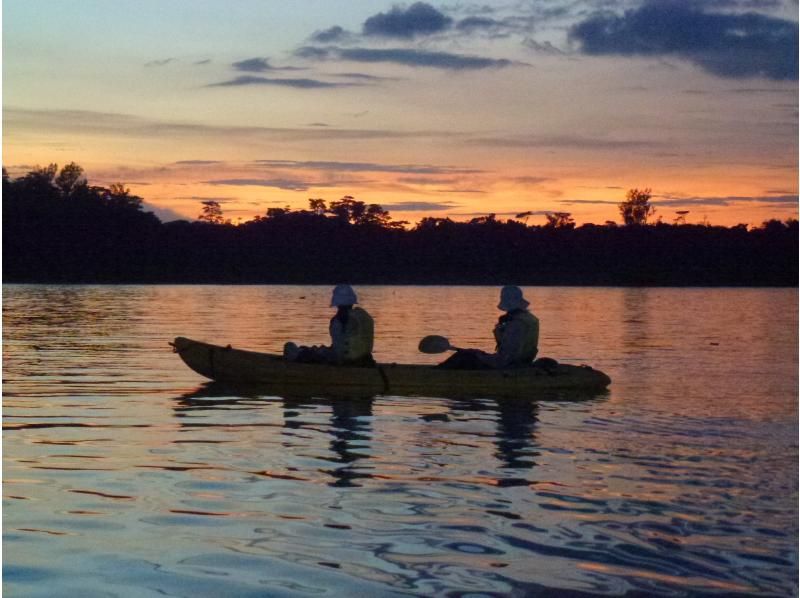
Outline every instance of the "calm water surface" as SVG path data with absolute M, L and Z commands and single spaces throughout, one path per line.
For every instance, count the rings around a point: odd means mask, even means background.
M 608 394 L 509 401 L 382 396 L 339 399 L 270 396 L 207 384 L 170 352 L 167 342 L 178 335 L 255 350 L 279 351 L 284 341 L 326 342 L 330 287 L 264 286 L 3 286 L 3 586 L 9 596 L 436 596 L 625 595 L 796 595 L 798 566 L 798 290 L 526 288 L 541 323 L 540 354 L 570 363 L 589 363 L 613 377 Z M 359 287 L 360 298 L 376 319 L 376 357 L 382 361 L 433 363 L 437 357 L 416 353 L 417 340 L 428 333 L 446 334 L 454 344 L 491 348 L 498 289 L 486 287 Z

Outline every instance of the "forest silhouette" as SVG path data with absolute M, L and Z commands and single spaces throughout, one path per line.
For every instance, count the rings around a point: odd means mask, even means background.
M 527 225 L 522 214 L 516 219 L 501 220 L 490 214 L 464 223 L 445 218 L 424 218 L 415 225 L 393 220 L 385 208 L 346 196 L 338 200 L 309 199 L 309 209 L 273 208 L 249 221 L 232 225 L 217 202 L 204 201 L 197 220 L 162 222 L 152 213 L 143 211 L 142 199 L 118 183 L 107 188 L 88 184 L 81 167 L 71 162 L 59 171 L 55 163 L 13 179 L 3 170 L 3 283 L 253 283 L 454 284 L 718 286 L 798 286 L 798 222 L 770 220 L 759 227 L 685 224 L 685 210 L 673 223 L 647 222 L 653 211 L 647 190 L 632 189 L 619 209 L 625 224 L 575 224 L 568 212 L 552 212 L 544 225 Z

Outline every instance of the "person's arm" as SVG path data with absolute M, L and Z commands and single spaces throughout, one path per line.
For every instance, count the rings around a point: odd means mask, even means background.
M 500 340 L 497 351 L 495 360 L 497 365 L 495 366 L 500 368 L 510 366 L 514 359 L 519 353 L 520 348 L 525 340 L 526 328 L 523 322 L 512 320 L 506 324 L 504 332 Z
M 330 320 L 329 331 L 331 338 L 331 349 L 338 354 L 339 353 L 343 352 L 343 350 L 345 331 L 339 319 L 334 317 Z

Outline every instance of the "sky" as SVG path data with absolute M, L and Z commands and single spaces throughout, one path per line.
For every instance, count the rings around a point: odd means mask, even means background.
M 798 217 L 798 1 L 794 0 L 532 0 L 392 3 L 375 0 L 302 0 L 295 2 L 240 0 L 2 0 L 3 166 L 15 177 L 38 165 L 79 163 L 91 184 L 125 183 L 162 221 L 197 218 L 205 201 L 215 200 L 235 224 L 277 207 L 307 208 L 310 197 L 333 201 L 347 195 L 388 208 L 393 218 L 414 223 L 427 216 L 465 220 L 493 213 L 502 220 L 529 211 L 528 224 L 543 224 L 547 212 L 570 212 L 577 223 L 621 221 L 617 206 L 629 188 L 651 188 L 657 216 L 670 223 L 684 210 L 688 222 L 732 225 Z

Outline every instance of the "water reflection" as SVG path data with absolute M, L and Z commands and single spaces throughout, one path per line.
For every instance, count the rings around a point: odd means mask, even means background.
M 210 382 L 178 398 L 173 410 L 175 416 L 182 419 L 191 414 L 217 410 L 255 409 L 281 405 L 282 426 L 289 446 L 298 433 L 304 431 L 322 432 L 330 437 L 327 447 L 330 453 L 318 458 L 339 466 L 319 470 L 333 478 L 330 485 L 342 487 L 358 486 L 358 480 L 375 477 L 365 468 L 365 461 L 371 459 L 374 407 L 378 398 L 373 396 L 355 397 L 309 397 L 264 395 L 261 387 L 232 385 L 218 382 Z M 525 470 L 535 468 L 536 446 L 535 432 L 538 421 L 539 403 L 531 399 L 444 399 L 448 413 L 425 413 L 421 408 L 419 418 L 423 422 L 451 422 L 474 413 L 495 421 L 496 433 L 491 436 L 494 447 L 492 454 L 499 469 Z M 531 482 L 524 478 L 502 474 L 494 481 L 494 485 L 501 486 L 527 485 Z M 327 425 L 321 425 L 318 416 L 320 409 L 330 409 Z M 581 399 L 594 398 L 602 395 L 592 394 Z M 191 422 L 182 425 L 193 427 L 199 424 Z M 547 398 L 564 398 L 564 394 Z M 419 398 L 420 404 L 424 405 L 425 398 Z M 230 425 L 219 421 L 218 426 Z M 215 426 L 213 422 L 202 426 Z
M 373 397 L 347 399 L 324 400 L 324 404 L 331 407 L 330 425 L 327 430 L 331 437 L 328 448 L 335 456 L 322 458 L 340 466 L 321 470 L 333 478 L 332 486 L 345 487 L 360 486 L 355 480 L 373 477 L 368 473 L 360 471 L 359 461 L 370 458 L 369 451 L 369 444 L 372 438 L 372 430 L 370 422 L 372 415 Z M 320 404 L 319 400 L 311 401 L 283 397 L 284 427 L 291 429 L 302 429 L 305 424 L 301 418 L 303 408 L 314 407 Z
M 317 398 L 288 391 L 206 385 L 168 351 L 166 341 L 178 334 L 264 351 L 279 350 L 283 339 L 326 334 L 326 323 L 307 309 L 315 293 L 324 306 L 329 287 L 5 287 L 4 292 L 4 545 L 9 547 L 3 588 L 13 595 L 42 595 L 43 581 L 69 595 L 117 595 L 121 585 L 172 595 L 393 595 L 536 595 L 585 592 L 613 595 L 797 595 L 797 290 L 667 289 L 535 289 L 545 352 L 565 362 L 594 364 L 615 377 L 609 395 L 536 397 L 526 401 L 388 396 Z M 497 289 L 368 287 L 363 294 L 376 313 L 377 358 L 386 362 L 426 362 L 416 350 L 418 339 L 432 331 L 488 348 Z

